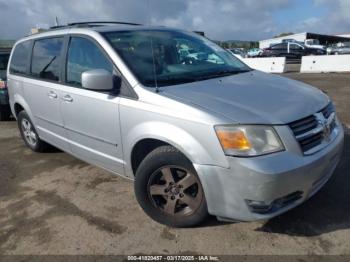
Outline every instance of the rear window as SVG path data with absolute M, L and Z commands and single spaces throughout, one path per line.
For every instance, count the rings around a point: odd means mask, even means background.
M 6 70 L 7 68 L 8 61 L 9 59 L 9 54 L 0 54 L 0 70 Z
M 16 74 L 25 74 L 27 70 L 27 66 L 28 64 L 30 51 L 31 43 L 29 42 L 23 42 L 18 44 L 17 44 L 13 53 L 10 66 L 10 72 Z
M 33 49 L 32 61 L 31 66 L 31 74 L 36 77 L 43 79 L 55 81 L 59 81 L 60 75 L 60 69 L 61 56 L 63 45 L 63 37 L 57 38 L 51 38 L 39 40 L 35 41 Z
M 285 43 L 281 44 L 278 44 L 271 46 L 271 49 L 283 49 L 287 47 L 287 44 Z

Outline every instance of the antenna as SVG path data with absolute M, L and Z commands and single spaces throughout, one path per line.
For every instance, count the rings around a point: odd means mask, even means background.
M 55 26 L 58 27 L 59 25 L 58 17 L 56 15 L 55 20 Z
M 150 34 L 151 47 L 152 51 L 153 65 L 153 69 L 155 84 L 155 92 L 158 93 L 159 93 L 159 89 L 157 79 L 156 69 L 155 58 L 153 44 L 152 34 Z M 148 13 L 148 24 L 150 27 L 151 23 L 151 0 L 149 0 L 147 1 Z
M 150 35 L 151 45 L 152 52 L 153 64 L 153 69 L 155 84 L 155 90 L 157 94 L 159 91 L 159 89 L 157 79 L 156 69 L 155 60 L 154 50 L 153 46 L 153 42 L 152 35 Z
M 152 0 L 147 0 L 147 12 L 148 10 L 147 19 L 147 25 L 150 26 L 151 24 L 151 5 L 150 1 Z

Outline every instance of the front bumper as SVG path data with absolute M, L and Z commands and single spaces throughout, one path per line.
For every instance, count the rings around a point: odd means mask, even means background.
M 215 166 L 201 165 L 194 165 L 202 183 L 207 202 L 209 213 L 225 220 L 252 221 L 262 219 L 268 219 L 278 215 L 300 204 L 309 198 L 314 194 L 326 183 L 333 173 L 340 159 L 343 147 L 344 133 L 340 124 L 338 135 L 327 147 L 312 155 L 304 156 L 298 147 L 295 140 L 291 135 L 285 144 L 286 151 L 279 153 L 258 157 L 248 158 L 227 157 L 231 167 L 228 169 Z M 251 201 L 264 203 L 267 206 L 272 206 L 267 212 L 259 212 L 247 204 Z M 281 204 L 284 198 L 292 196 L 299 196 L 286 202 L 286 204 Z M 288 130 L 281 127 L 280 132 L 284 133 L 288 136 Z

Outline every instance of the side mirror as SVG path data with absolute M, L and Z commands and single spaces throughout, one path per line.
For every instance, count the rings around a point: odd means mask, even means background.
M 113 90 L 114 86 L 113 76 L 111 73 L 104 69 L 96 69 L 92 70 L 86 71 L 82 73 L 82 87 L 89 90 L 108 91 Z

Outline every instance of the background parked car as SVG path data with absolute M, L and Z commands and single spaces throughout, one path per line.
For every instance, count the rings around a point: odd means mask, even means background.
M 11 112 L 9 104 L 9 100 L 6 81 L 6 76 L 7 66 L 11 50 L 9 49 L 2 49 L 4 50 L 0 50 L 0 121 L 5 121 L 9 119 L 11 114 Z
M 230 53 L 236 57 L 240 59 L 247 57 L 247 53 L 244 51 L 238 48 L 234 48 L 230 49 L 227 49 L 229 53 Z
M 261 56 L 261 55 L 263 52 L 263 50 L 258 48 L 253 48 L 249 50 L 248 51 L 247 53 L 248 57 L 256 57 Z
M 268 48 L 264 49 L 264 50 L 261 56 L 268 57 L 284 57 L 288 58 L 301 59 L 302 56 L 315 55 L 322 55 L 326 54 L 326 51 L 322 49 L 310 48 L 302 44 L 294 42 L 287 42 L 283 43 L 277 44 L 271 46 Z
M 320 41 L 317 39 L 306 39 L 304 43 L 305 45 L 306 46 L 310 48 L 325 49 L 325 46 L 320 44 Z
M 328 48 L 327 49 L 327 53 L 333 55 L 339 55 L 346 54 L 350 54 L 350 42 L 346 42 L 348 43 L 342 43 L 341 45 L 337 46 L 332 46 Z
M 306 39 L 304 42 L 298 41 L 294 39 L 284 39 L 283 38 L 282 43 L 297 43 L 303 45 L 307 46 L 306 47 L 318 49 L 325 49 L 325 46 L 320 44 L 320 41 L 317 39 Z

